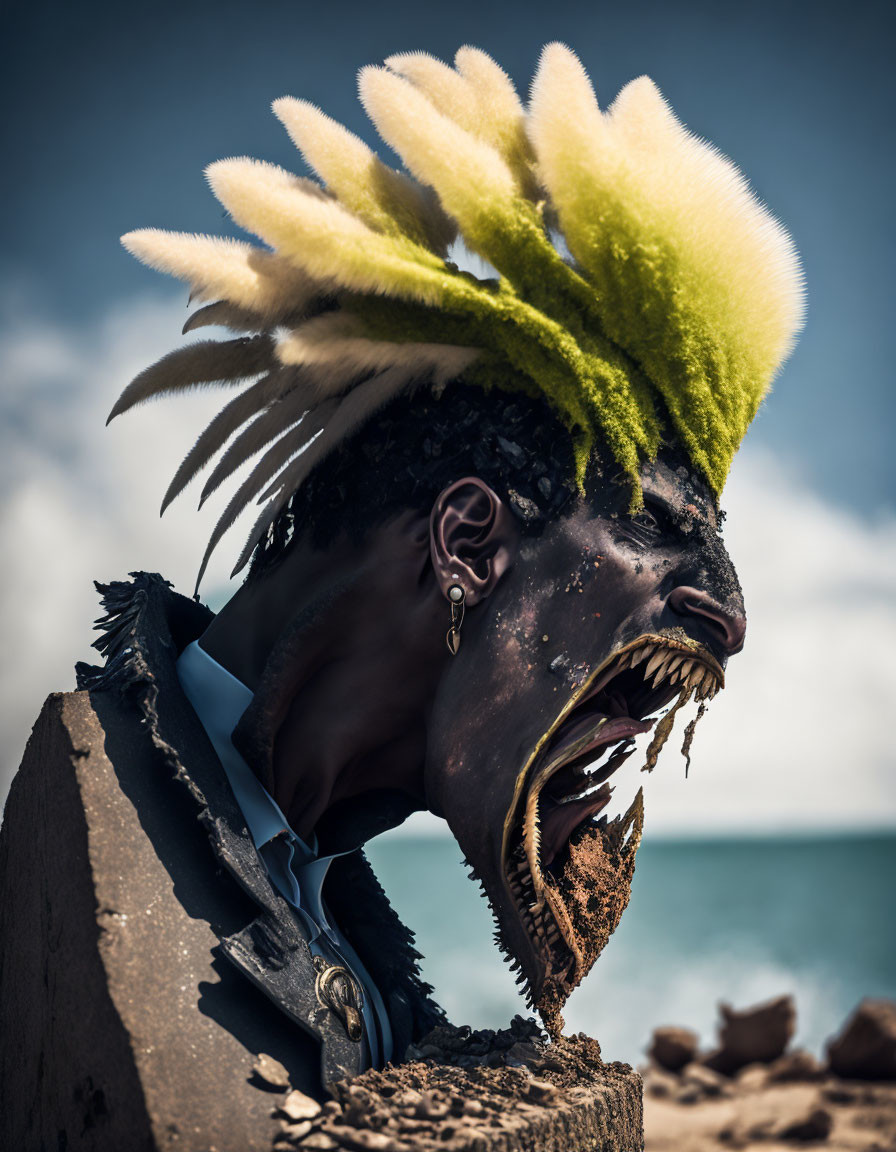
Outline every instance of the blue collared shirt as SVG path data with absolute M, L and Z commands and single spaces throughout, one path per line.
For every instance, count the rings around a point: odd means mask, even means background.
M 195 641 L 186 648 L 176 663 L 179 682 L 202 724 L 220 760 L 257 851 L 273 885 L 299 915 L 307 931 L 311 953 L 348 968 L 362 989 L 362 1008 L 367 1060 L 374 1066 L 381 1066 L 392 1057 L 392 1037 L 388 1016 L 380 994 L 355 952 L 328 915 L 322 897 L 323 884 L 333 856 L 318 856 L 316 838 L 310 847 L 294 833 L 280 808 L 233 745 L 231 736 L 253 698 L 253 692 L 203 650 Z

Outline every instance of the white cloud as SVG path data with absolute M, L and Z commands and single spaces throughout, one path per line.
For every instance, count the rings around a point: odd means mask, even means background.
M 1 485 L 0 550 L 4 559 L 0 630 L 5 658 L 0 674 L 0 735 L 4 759 L 0 769 L 0 803 L 46 693 L 74 688 L 73 664 L 79 659 L 91 660 L 91 626 L 100 606 L 91 581 L 119 579 L 135 569 L 159 570 L 182 591 L 191 592 L 203 547 L 222 504 L 213 500 L 197 514 L 198 490 L 190 489 L 159 519 L 160 500 L 177 464 L 220 404 L 220 392 L 176 397 L 121 417 L 104 429 L 105 418 L 119 392 L 137 372 L 174 346 L 185 315 L 184 301 L 146 297 L 114 308 L 95 329 L 79 331 L 46 322 L 29 310 L 14 306 L 0 329 L 0 358 L 5 386 L 0 414 L 0 479 Z M 212 560 L 203 591 L 227 587 L 227 576 L 248 525 L 244 516 Z
M 896 646 L 896 519 L 869 522 L 823 502 L 779 462 L 746 449 L 737 460 L 726 495 L 728 541 L 744 586 L 750 622 L 746 650 L 731 663 L 727 690 L 716 699 L 697 732 L 689 781 L 670 744 L 648 785 L 648 833 L 896 825 L 896 791 L 888 722 L 896 685 L 891 655 Z M 0 362 L 6 382 L 0 431 L 0 475 L 3 495 L 0 545 L 4 559 L 4 592 L 0 618 L 6 660 L 0 674 L 1 797 L 46 692 L 73 687 L 72 663 L 89 655 L 90 625 L 99 607 L 91 581 L 116 579 L 137 568 L 157 570 L 189 593 L 202 549 L 221 503 L 197 513 L 192 488 L 159 519 L 158 504 L 175 467 L 219 403 L 219 393 L 170 399 L 102 427 L 115 396 L 136 372 L 173 346 L 185 312 L 182 300 L 147 298 L 120 305 L 93 330 L 77 331 L 43 321 L 34 311 L 14 307 L 0 331 Z M 221 546 L 203 588 L 226 588 L 227 571 L 248 526 L 244 520 Z M 416 831 L 444 826 L 425 818 L 411 823 Z
M 723 502 L 728 512 L 725 535 L 744 587 L 749 623 L 745 650 L 730 662 L 726 689 L 712 704 L 696 733 L 690 777 L 686 782 L 671 743 L 647 787 L 649 831 L 809 829 L 893 825 L 896 821 L 896 783 L 890 713 L 896 693 L 892 652 L 896 643 L 896 518 L 868 522 L 822 501 L 780 462 L 747 449 L 737 458 Z

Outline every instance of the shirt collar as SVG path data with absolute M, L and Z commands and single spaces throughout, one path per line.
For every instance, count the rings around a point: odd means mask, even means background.
M 261 848 L 279 835 L 286 834 L 292 843 L 298 860 L 316 860 L 316 837 L 310 847 L 294 833 L 282 811 L 251 770 L 232 742 L 231 735 L 254 697 L 252 691 L 215 660 L 195 640 L 182 653 L 177 664 L 177 673 L 182 689 L 196 712 L 221 762 L 256 848 Z

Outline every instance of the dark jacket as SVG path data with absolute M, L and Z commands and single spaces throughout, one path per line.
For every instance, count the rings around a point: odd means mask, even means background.
M 270 1147 L 270 1087 L 251 1070 L 259 1052 L 271 1054 L 287 1068 L 293 1086 L 321 1096 L 321 1086 L 359 1071 L 360 1045 L 350 1039 L 339 1015 L 317 997 L 315 967 L 296 915 L 268 881 L 218 759 L 176 678 L 176 657 L 209 625 L 210 610 L 173 592 L 157 574 L 135 574 L 132 582 L 99 586 L 106 612 L 97 646 L 107 660 L 104 667 L 77 666 L 79 692 L 49 697 L 11 792 L 0 842 L 2 913 L 0 1003 L 5 1035 L 2 1075 L 15 1115 L 3 1104 L 3 1147 L 163 1147 L 165 1133 L 180 1132 L 177 1147 L 193 1148 L 186 1133 L 192 1126 L 200 1148 Z M 397 918 L 360 849 L 333 861 L 323 890 L 327 905 L 382 993 L 393 1029 L 395 1058 L 443 1017 L 419 976 L 412 936 Z M 32 1099 L 30 1103 L 13 1098 L 18 1082 Z M 129 1108 L 129 1126 L 119 1126 Z

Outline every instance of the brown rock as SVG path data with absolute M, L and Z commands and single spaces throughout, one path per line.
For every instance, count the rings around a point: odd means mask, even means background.
M 738 1089 L 747 1092 L 760 1091 L 767 1085 L 769 1074 L 769 1065 L 754 1063 L 746 1066 L 738 1071 L 736 1078 Z
M 674 1027 L 662 1027 L 654 1030 L 648 1056 L 661 1067 L 676 1073 L 687 1064 L 696 1059 L 698 1047 L 698 1035 L 689 1029 Z
M 680 1083 L 676 1077 L 653 1066 L 645 1072 L 643 1077 L 644 1089 L 645 1094 L 657 1099 L 670 1098 L 680 1087 Z
M 296 1143 L 310 1133 L 312 1129 L 312 1124 L 310 1120 L 298 1122 L 285 1124 L 279 1139 L 286 1139 L 292 1143 Z
M 294 1122 L 313 1119 L 321 1113 L 321 1104 L 297 1090 L 292 1090 L 278 1106 L 277 1112 L 282 1113 L 285 1117 Z
M 410 1152 L 412 1145 L 387 1134 L 368 1130 L 356 1129 L 347 1129 L 339 1133 L 339 1140 L 343 1147 L 362 1152 Z M 308 1146 L 306 1140 L 302 1147 Z
M 861 1094 L 858 1089 L 842 1084 L 835 1083 L 825 1088 L 822 1093 L 823 1098 L 828 1102 L 837 1105 L 849 1106 L 861 1102 Z
M 548 1081 L 539 1079 L 533 1079 L 529 1082 L 527 1093 L 530 1099 L 537 1103 L 546 1105 L 551 1103 L 557 1098 L 558 1094 L 556 1087 Z
M 840 1035 L 828 1044 L 827 1052 L 829 1069 L 838 1076 L 851 1079 L 896 1080 L 896 1001 L 866 999 L 862 1001 Z
M 775 1126 L 772 1135 L 780 1140 L 797 1143 L 805 1143 L 826 1140 L 830 1135 L 833 1124 L 832 1116 L 826 1109 L 819 1107 L 814 1107 L 805 1114 L 794 1119 L 784 1121 Z
M 722 1018 L 718 1048 L 703 1060 L 704 1065 L 729 1076 L 751 1063 L 770 1063 L 783 1054 L 794 1032 L 796 1013 L 792 997 L 785 996 L 739 1012 L 724 1002 L 719 1006 Z
M 530 1042 L 524 1041 L 518 1041 L 509 1048 L 504 1055 L 506 1060 L 511 1061 L 515 1060 L 520 1064 L 530 1068 L 540 1067 L 543 1062 L 543 1053 Z
M 825 1074 L 824 1067 L 813 1055 L 804 1049 L 796 1049 L 791 1052 L 787 1052 L 772 1063 L 767 1069 L 767 1081 L 777 1083 L 821 1080 Z
M 421 1119 L 432 1120 L 441 1119 L 448 1116 L 449 1108 L 447 1103 L 438 1099 L 434 1093 L 430 1092 L 424 1092 L 416 1110 L 416 1116 Z
M 280 1089 L 289 1088 L 289 1075 L 283 1064 L 265 1053 L 259 1053 L 251 1072 L 266 1084 L 274 1088 Z
M 697 1064 L 695 1064 L 684 1069 L 682 1076 L 683 1085 L 695 1087 L 703 1097 L 712 1098 L 730 1094 L 730 1082 L 711 1069 Z

